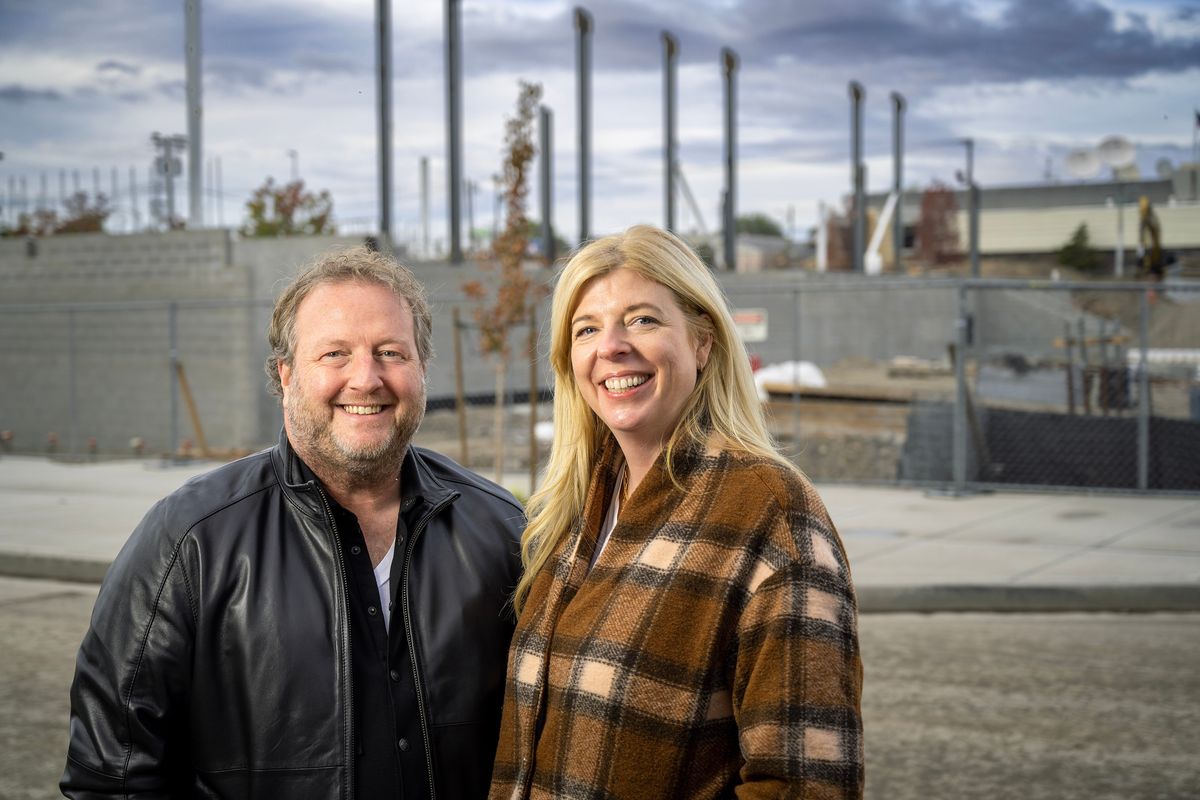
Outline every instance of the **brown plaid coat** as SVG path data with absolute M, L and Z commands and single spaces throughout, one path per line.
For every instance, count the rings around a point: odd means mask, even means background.
M 603 553 L 589 574 L 588 566 L 620 462 L 614 442 L 608 442 L 595 472 L 582 519 L 535 581 L 514 634 L 491 798 L 706 798 L 729 797 L 862 798 L 864 776 L 860 704 L 862 669 L 858 645 L 856 604 L 844 549 L 820 498 L 805 479 L 765 459 L 721 452 L 693 453 L 680 457 L 674 486 L 660 459 L 629 499 Z

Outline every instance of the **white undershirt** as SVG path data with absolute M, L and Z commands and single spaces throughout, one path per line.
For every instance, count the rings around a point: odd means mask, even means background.
M 388 549 L 378 565 L 374 566 L 374 573 L 384 617 L 385 629 L 390 630 L 391 601 L 390 584 L 390 574 L 394 556 L 394 545 Z
M 611 533 L 617 522 L 620 509 L 620 498 L 624 482 L 624 470 L 622 470 L 617 479 L 610 504 L 598 534 L 598 540 L 588 569 L 593 568 L 609 539 Z

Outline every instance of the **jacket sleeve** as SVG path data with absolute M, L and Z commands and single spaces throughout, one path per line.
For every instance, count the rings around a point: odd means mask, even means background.
M 822 507 L 819 514 L 805 512 L 781 513 L 779 523 L 792 527 L 788 535 L 799 547 L 799 558 L 774 570 L 760 560 L 750 584 L 752 595 L 739 620 L 733 697 L 740 742 L 745 761 L 736 793 L 739 798 L 862 798 L 864 778 L 861 709 L 862 666 L 857 637 L 857 609 L 844 550 Z
M 178 781 L 186 766 L 187 702 L 195 627 L 193 601 L 181 560 L 181 538 L 170 533 L 168 498 L 150 511 L 121 550 L 102 583 L 88 630 L 79 649 L 72 688 L 68 756 L 60 787 L 68 798 L 150 798 L 169 797 L 179 789 Z

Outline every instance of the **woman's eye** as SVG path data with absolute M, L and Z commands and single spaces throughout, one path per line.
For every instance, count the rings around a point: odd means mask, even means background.
M 576 330 L 575 335 L 574 333 L 575 338 L 579 338 L 583 336 L 588 335 L 596 331 L 596 328 L 592 326 L 585 326 Z
M 657 319 L 650 316 L 643 315 L 632 319 L 630 325 L 653 325 L 658 323 Z

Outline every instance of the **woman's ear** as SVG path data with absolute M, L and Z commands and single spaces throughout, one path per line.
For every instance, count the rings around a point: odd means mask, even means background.
M 705 325 L 707 329 L 697 344 L 696 359 L 698 371 L 702 371 L 706 365 L 710 354 L 714 336 L 712 332 L 713 327 L 711 317 L 705 313 L 700 316 L 709 324 Z

